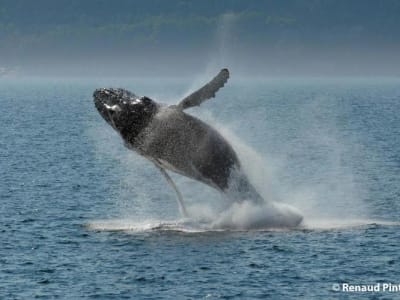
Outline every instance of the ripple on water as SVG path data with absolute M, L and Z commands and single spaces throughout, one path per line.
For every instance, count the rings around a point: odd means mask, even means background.
M 171 95 L 177 95 L 189 85 L 183 82 L 139 82 L 133 79 L 79 81 L 57 80 L 27 81 L 21 79 L 12 83 L 0 80 L 0 104 L 4 112 L 0 120 L 0 166 L 0 299 L 57 298 L 210 299 L 319 299 L 371 297 L 390 298 L 395 294 L 369 295 L 334 293 L 331 284 L 345 282 L 354 283 L 395 282 L 400 277 L 399 226 L 399 175 L 400 83 L 358 82 L 346 79 L 346 83 L 313 81 L 298 83 L 281 81 L 244 84 L 234 83 L 210 105 L 190 112 L 229 133 L 228 126 L 240 141 L 233 146 L 253 145 L 240 153 L 256 187 L 265 194 L 303 210 L 304 222 L 299 228 L 281 230 L 250 226 L 258 223 L 251 217 L 266 216 L 256 209 L 246 212 L 239 208 L 220 216 L 213 211 L 223 199 L 201 185 L 178 176 L 174 177 L 196 215 L 205 219 L 183 220 L 178 217 L 174 195 L 151 164 L 125 149 L 118 136 L 98 115 L 91 99 L 92 91 L 99 86 L 116 85 L 163 95 L 167 89 Z M 245 92 L 247 101 L 240 101 Z

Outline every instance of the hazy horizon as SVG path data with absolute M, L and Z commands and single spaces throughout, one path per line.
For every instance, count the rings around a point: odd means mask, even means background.
M 400 1 L 335 1 L 327 0 L 305 1 L 178 1 L 130 1 L 122 0 L 111 2 L 102 0 L 76 1 L 48 1 L 0 0 L 0 77 L 54 77 L 185 77 L 194 73 L 212 72 L 226 66 L 239 77 L 400 77 Z

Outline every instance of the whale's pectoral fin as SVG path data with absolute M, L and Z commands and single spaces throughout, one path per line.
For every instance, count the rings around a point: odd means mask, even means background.
M 191 107 L 200 105 L 203 102 L 208 99 L 215 97 L 216 92 L 221 88 L 222 88 L 227 81 L 229 77 L 229 73 L 228 69 L 222 69 L 211 81 L 198 90 L 188 96 L 181 101 L 177 106 L 179 109 L 183 110 Z
M 184 204 L 182 195 L 175 184 L 172 179 L 164 168 L 160 167 L 157 163 L 154 163 L 155 165 L 160 171 L 163 174 L 167 181 L 172 187 L 176 193 L 177 195 L 178 203 L 181 214 L 185 217 L 189 216 L 188 215 Z

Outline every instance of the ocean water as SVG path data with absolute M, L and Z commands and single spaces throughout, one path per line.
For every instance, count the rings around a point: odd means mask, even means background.
M 60 298 L 71 299 L 89 298 L 108 299 L 348 299 L 354 298 L 391 299 L 400 297 L 400 292 L 347 292 L 342 290 L 342 284 L 400 284 L 400 184 L 400 79 L 279 79 L 231 80 L 216 98 L 188 111 L 219 129 L 235 148 L 250 179 L 266 200 L 299 209 L 305 221 L 296 229 L 259 228 L 260 220 L 270 217 L 269 212 L 246 204 L 230 206 L 229 201 L 206 186 L 178 175 L 172 175 L 183 194 L 190 216 L 184 220 L 180 215 L 174 193 L 157 169 L 150 163 L 124 147 L 120 138 L 103 120 L 93 106 L 92 91 L 99 87 L 123 87 L 166 103 L 174 103 L 197 84 L 188 80 L 102 79 L 1 79 L 0 84 L 0 263 L 0 299 Z

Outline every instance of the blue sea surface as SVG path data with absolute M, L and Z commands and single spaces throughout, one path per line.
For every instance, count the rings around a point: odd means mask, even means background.
M 122 87 L 165 103 L 175 103 L 189 91 L 193 83 L 187 80 L 101 79 L 0 79 L 0 92 L 0 299 L 60 298 L 65 299 L 97 298 L 106 299 L 354 299 L 362 298 L 381 299 L 400 298 L 400 292 L 347 292 L 342 290 L 342 283 L 355 284 L 400 283 L 400 80 L 387 78 L 369 79 L 278 79 L 232 80 L 212 99 L 188 112 L 213 125 L 232 143 L 253 183 L 266 200 L 291 205 L 302 212 L 305 222 L 298 228 L 290 230 L 268 228 L 252 230 L 252 221 L 264 215 L 242 206 L 226 208 L 226 199 L 208 187 L 178 175 L 172 175 L 183 194 L 191 215 L 187 220 L 180 216 L 174 193 L 157 169 L 148 161 L 124 147 L 119 136 L 99 115 L 93 104 L 92 93 L 98 87 Z

